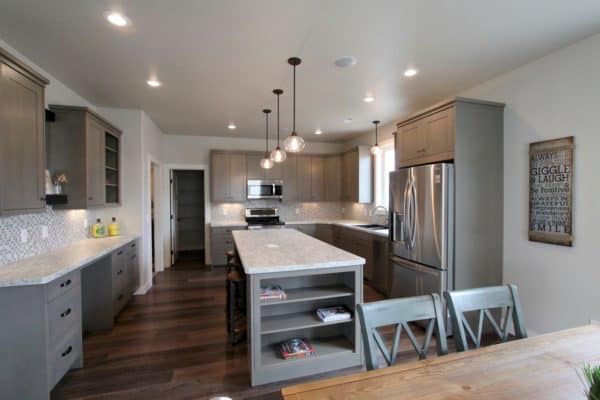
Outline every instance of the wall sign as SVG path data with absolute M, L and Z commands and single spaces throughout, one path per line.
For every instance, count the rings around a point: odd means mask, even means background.
M 572 136 L 563 138 L 532 143 L 529 146 L 529 240 L 567 246 L 572 246 L 572 207 L 573 173 L 573 159 L 574 139 Z

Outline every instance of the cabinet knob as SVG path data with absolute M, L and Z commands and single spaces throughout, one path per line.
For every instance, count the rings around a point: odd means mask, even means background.
M 60 355 L 63 357 L 64 357 L 71 353 L 72 349 L 72 346 L 70 346 Z
M 71 308 L 68 308 L 68 309 L 64 311 L 64 312 L 60 314 L 61 318 L 63 318 L 67 316 L 71 313 Z

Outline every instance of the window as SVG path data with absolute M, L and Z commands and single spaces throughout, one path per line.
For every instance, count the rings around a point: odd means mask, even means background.
M 394 171 L 395 167 L 395 156 L 393 140 L 391 143 L 383 144 L 381 145 L 382 151 L 374 160 L 375 166 L 375 183 L 374 187 L 375 191 L 374 202 L 374 206 L 380 206 L 389 207 L 389 178 L 390 172 Z

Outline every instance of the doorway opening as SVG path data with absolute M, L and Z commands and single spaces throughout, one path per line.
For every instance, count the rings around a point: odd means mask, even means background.
M 205 178 L 203 170 L 183 170 L 173 169 L 171 175 L 171 263 L 174 267 L 199 268 L 203 267 L 205 263 L 205 199 L 204 182 Z

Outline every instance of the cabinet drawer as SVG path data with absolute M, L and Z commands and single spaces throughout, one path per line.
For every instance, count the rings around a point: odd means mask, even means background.
M 59 344 L 53 347 L 51 347 L 48 356 L 48 364 L 49 368 L 48 373 L 48 378 L 50 387 L 54 387 L 56 384 L 66 373 L 81 356 L 82 352 L 82 336 L 80 330 L 75 330 L 63 341 Z
M 80 329 L 81 325 L 81 286 L 73 286 L 68 292 L 55 299 L 47 305 L 48 331 L 48 341 L 52 347 L 65 337 L 71 331 Z
M 76 270 L 57 279 L 51 282 L 46 285 L 46 301 L 49 302 L 65 293 L 75 286 L 80 286 L 80 271 Z

